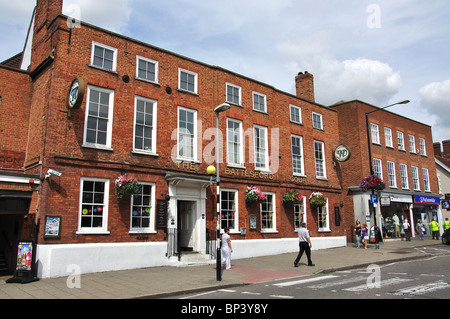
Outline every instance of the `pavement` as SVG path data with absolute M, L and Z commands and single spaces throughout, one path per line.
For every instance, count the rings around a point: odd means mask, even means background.
M 298 253 L 293 253 L 236 260 L 232 260 L 232 270 L 223 270 L 221 281 L 217 281 L 215 264 L 208 264 L 179 267 L 159 267 L 88 274 L 84 274 L 78 277 L 66 277 L 43 279 L 26 284 L 5 282 L 12 276 L 0 278 L 0 299 L 122 299 L 145 298 L 153 299 L 170 298 L 181 293 L 201 292 L 210 290 L 221 289 L 269 281 L 300 277 L 364 267 L 374 263 L 378 265 L 395 262 L 429 257 L 427 247 L 435 245 L 442 245 L 440 241 L 429 239 L 424 240 L 412 239 L 412 241 L 394 240 L 381 243 L 379 249 L 375 249 L 374 245 L 369 245 L 368 249 L 358 248 L 351 242 L 345 247 L 312 251 L 312 260 L 316 266 L 312 267 L 307 266 L 306 255 L 303 256 L 298 267 L 294 267 L 293 262 Z

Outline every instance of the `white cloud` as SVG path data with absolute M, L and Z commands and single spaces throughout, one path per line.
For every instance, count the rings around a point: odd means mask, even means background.
M 427 111 L 435 121 L 433 128 L 433 137 L 435 141 L 438 141 L 450 138 L 450 110 L 450 79 L 442 82 L 434 82 L 427 85 L 420 89 L 419 91 L 421 107 L 425 108 Z
M 81 20 L 114 32 L 122 33 L 126 33 L 131 15 L 132 11 L 130 0 L 97 0 L 93 1 L 89 0 L 65 0 L 63 3 L 63 13 L 75 17 L 79 13 Z
M 316 101 L 326 105 L 332 104 L 338 101 L 358 99 L 376 105 L 381 105 L 387 102 L 396 94 L 402 86 L 402 81 L 399 72 L 394 71 L 392 67 L 385 63 L 375 60 L 360 58 L 340 61 L 330 53 L 338 38 L 332 31 L 320 31 L 308 37 L 283 42 L 278 44 L 277 48 L 287 61 L 286 68 L 292 72 L 307 71 L 315 75 Z

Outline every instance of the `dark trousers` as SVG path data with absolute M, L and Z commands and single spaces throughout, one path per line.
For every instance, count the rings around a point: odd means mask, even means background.
M 411 241 L 411 231 L 410 229 L 406 229 L 404 230 L 405 234 L 406 241 Z
M 432 231 L 432 238 L 434 241 L 435 237 L 438 241 L 439 240 L 439 236 L 440 234 L 439 230 L 437 231 Z
M 310 265 L 312 264 L 311 255 L 311 250 L 308 242 L 300 242 L 299 244 L 300 250 L 298 255 L 295 261 L 294 262 L 295 265 L 297 265 L 301 258 L 304 252 L 306 252 L 306 254 L 308 261 L 308 265 Z

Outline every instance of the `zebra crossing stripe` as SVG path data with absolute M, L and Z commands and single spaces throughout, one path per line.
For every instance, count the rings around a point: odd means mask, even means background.
M 403 279 L 396 277 L 394 278 L 385 280 L 381 280 L 380 283 L 380 288 L 383 287 L 385 287 L 391 285 L 412 281 L 414 279 Z M 344 291 L 357 292 L 368 290 L 370 289 L 367 284 L 365 284 L 349 288 L 343 289 Z
M 423 285 L 420 285 L 412 287 L 401 289 L 393 293 L 395 295 L 421 295 L 425 294 L 450 287 L 448 283 L 442 281 L 438 281 L 438 282 L 431 283 Z
M 318 277 L 314 278 L 311 278 L 299 280 L 274 284 L 274 286 L 284 287 L 296 285 L 317 281 L 329 279 L 338 277 L 340 276 L 329 275 L 327 276 Z
M 367 277 L 363 276 L 356 276 L 358 277 L 353 277 L 341 280 L 329 282 L 321 283 L 315 285 L 309 286 L 308 287 L 308 288 L 315 289 L 332 288 L 331 287 L 342 285 L 354 283 L 359 281 L 363 281 L 367 280 Z

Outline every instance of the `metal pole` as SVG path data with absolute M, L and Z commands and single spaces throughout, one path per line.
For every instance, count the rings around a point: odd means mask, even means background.
M 217 218 L 217 225 L 216 229 L 217 233 L 217 241 L 216 248 L 217 246 L 216 259 L 216 281 L 222 281 L 221 260 L 220 234 L 220 187 L 219 164 L 220 159 L 219 155 L 220 153 L 219 146 L 220 148 L 219 141 L 219 112 L 216 112 L 216 184 L 216 189 L 217 191 L 216 196 L 217 200 L 216 204 Z

